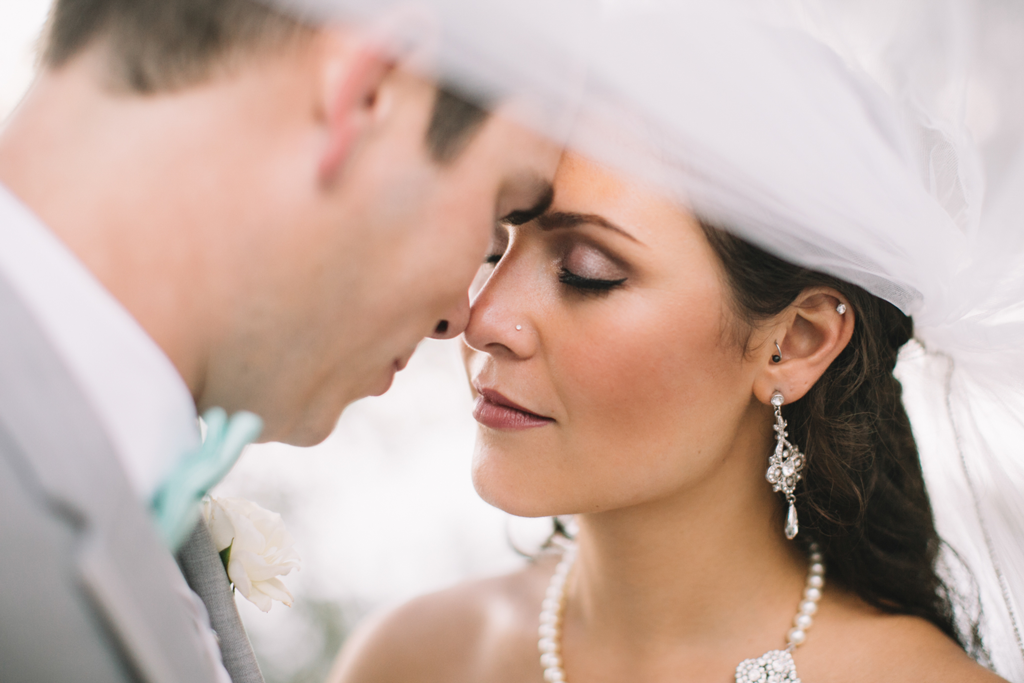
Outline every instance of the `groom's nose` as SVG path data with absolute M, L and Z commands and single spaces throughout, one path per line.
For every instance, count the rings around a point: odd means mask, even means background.
M 468 323 L 470 310 L 468 293 L 462 297 L 458 304 L 447 312 L 444 318 L 439 321 L 435 327 L 434 331 L 430 336 L 436 339 L 450 339 L 458 336 L 464 331 Z

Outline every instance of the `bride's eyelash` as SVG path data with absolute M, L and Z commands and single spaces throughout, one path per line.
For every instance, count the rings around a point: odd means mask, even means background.
M 579 290 L 590 292 L 602 292 L 611 290 L 620 286 L 625 283 L 627 278 L 615 279 L 611 280 L 603 279 L 586 278 L 578 275 L 570 271 L 566 268 L 562 267 L 559 274 L 559 280 L 561 283 Z
M 559 281 L 563 284 L 584 292 L 607 292 L 620 286 L 626 282 L 627 278 L 613 279 L 601 279 L 579 276 L 563 266 L 559 273 Z M 497 265 L 503 257 L 503 253 L 493 253 L 485 257 L 484 263 L 490 265 Z

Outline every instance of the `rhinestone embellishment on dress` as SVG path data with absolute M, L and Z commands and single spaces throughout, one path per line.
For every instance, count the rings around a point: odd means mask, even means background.
M 766 653 L 757 659 L 746 659 L 737 666 L 735 678 L 736 683 L 801 683 L 800 679 L 797 674 L 795 664 L 790 652 L 783 650 L 773 650 Z

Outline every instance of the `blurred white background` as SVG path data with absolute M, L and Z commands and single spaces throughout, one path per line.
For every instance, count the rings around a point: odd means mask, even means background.
M 49 0 L 7 0 L 0 4 L 0 117 L 5 117 L 13 108 L 29 84 L 32 76 L 36 42 L 45 19 L 49 4 Z
M 282 514 L 303 559 L 302 571 L 284 578 L 296 599 L 292 609 L 276 603 L 266 615 L 238 596 L 239 607 L 269 683 L 321 681 L 348 631 L 366 613 L 467 578 L 509 571 L 523 563 L 507 541 L 509 532 L 528 547 L 551 529 L 549 520 L 513 520 L 479 500 L 472 488 L 469 470 L 475 426 L 470 414 L 472 403 L 455 343 L 427 340 L 386 396 L 361 401 L 347 409 L 332 437 L 316 448 L 300 449 L 272 444 L 251 447 L 214 495 L 242 496 Z M 7 0 L 0 4 L 0 118 L 7 117 L 31 83 L 37 41 L 50 0 Z

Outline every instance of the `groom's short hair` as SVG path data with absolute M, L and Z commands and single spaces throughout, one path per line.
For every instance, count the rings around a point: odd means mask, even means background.
M 109 52 L 111 74 L 116 85 L 141 94 L 172 90 L 199 83 L 233 62 L 287 46 L 308 36 L 313 29 L 255 0 L 55 0 L 50 12 L 42 55 L 42 65 L 56 69 L 96 41 L 105 39 Z M 457 157 L 488 114 L 482 106 L 451 88 L 439 87 L 426 137 L 428 149 L 435 160 L 443 164 Z

